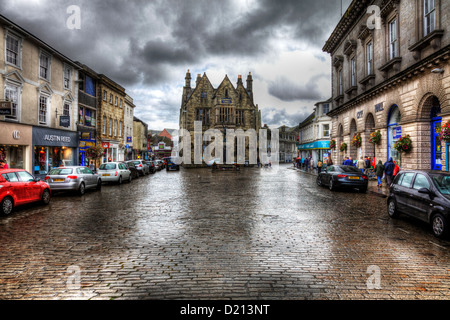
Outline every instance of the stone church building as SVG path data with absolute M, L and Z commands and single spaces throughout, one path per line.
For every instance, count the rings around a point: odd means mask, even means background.
M 192 147 L 191 146 L 192 159 L 194 159 L 194 122 L 198 121 L 202 123 L 202 132 L 212 129 L 217 129 L 221 131 L 224 137 L 224 148 L 226 144 L 226 137 L 225 133 L 227 129 L 231 129 L 236 130 L 241 129 L 245 131 L 253 129 L 258 133 L 261 127 L 261 112 L 253 99 L 253 79 L 251 73 L 247 76 L 245 87 L 241 76 L 239 74 L 236 86 L 234 86 L 227 75 L 218 87 L 214 88 L 206 74 L 202 76 L 198 73 L 195 84 L 195 87 L 191 87 L 191 75 L 188 69 L 185 79 L 185 84 L 183 91 L 179 122 L 180 130 L 183 129 L 190 131 Z M 246 139 L 246 158 L 248 161 L 248 153 L 249 139 Z M 226 153 L 224 149 L 223 155 L 223 163 L 227 162 L 231 159 L 226 159 Z M 208 144 L 208 142 L 203 142 L 203 151 Z M 203 162 L 202 166 L 207 165 Z M 185 164 L 186 167 L 190 166 Z
M 450 119 L 450 14 L 450 0 L 354 0 L 350 5 L 322 49 L 331 55 L 333 109 L 327 114 L 332 117 L 333 125 L 332 137 L 336 142 L 336 148 L 333 152 L 333 163 L 341 163 L 344 156 L 350 156 L 354 159 L 364 156 L 376 156 L 377 160 L 385 161 L 391 157 L 399 163 L 402 169 L 419 169 L 448 170 L 450 144 L 439 139 L 441 129 Z M 408 134 L 412 142 L 412 147 L 409 152 L 398 152 L 394 147 L 397 141 Z M 381 134 L 381 143 L 372 145 L 369 141 L 370 134 L 379 130 Z M 361 137 L 361 146 L 352 146 L 352 140 L 358 133 Z M 347 150 L 340 152 L 341 143 L 347 143 Z

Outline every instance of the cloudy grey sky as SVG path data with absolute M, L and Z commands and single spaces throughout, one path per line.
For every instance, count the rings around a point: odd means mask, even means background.
M 331 68 L 329 55 L 321 51 L 322 47 L 341 17 L 341 0 L 4 0 L 0 0 L 0 13 L 43 40 L 72 59 L 84 63 L 99 73 L 103 73 L 125 87 L 137 106 L 135 115 L 148 123 L 150 129 L 178 128 L 179 109 L 186 71 L 190 69 L 194 85 L 196 75 L 205 73 L 216 88 L 226 75 L 236 84 L 238 75 L 245 77 L 251 71 L 254 81 L 254 100 L 262 111 L 263 122 L 273 127 L 284 125 L 295 126 L 311 113 L 316 102 L 326 100 L 331 96 L 330 81 Z M 67 29 L 67 7 L 75 5 L 81 9 L 81 29 Z M 344 11 L 348 6 L 351 0 L 342 0 Z

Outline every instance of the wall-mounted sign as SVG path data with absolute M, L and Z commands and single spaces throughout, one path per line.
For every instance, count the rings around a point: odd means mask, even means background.
M 125 142 L 129 143 L 132 143 L 132 137 L 127 137 L 127 141 Z
M 60 126 L 65 127 L 70 127 L 70 116 L 60 116 Z
M 397 126 L 399 127 L 394 127 L 392 130 L 393 139 L 396 140 L 401 138 L 402 132 L 401 126 Z
M 221 99 L 221 103 L 224 104 L 232 104 L 232 99 L 228 98 L 223 98 L 225 99 Z
M 14 130 L 13 133 L 13 139 L 18 140 L 20 139 L 20 131 L 16 130 Z
M 363 117 L 364 111 L 359 111 L 357 114 L 357 119 L 361 119 Z
M 108 142 L 103 142 L 102 144 L 102 148 L 107 149 L 111 148 L 110 147 L 110 143 Z
M 10 101 L 0 101 L 0 115 L 12 115 L 12 102 Z
M 376 104 L 375 107 L 375 112 L 378 113 L 376 112 L 384 111 L 383 104 L 384 103 L 378 103 L 380 104 Z

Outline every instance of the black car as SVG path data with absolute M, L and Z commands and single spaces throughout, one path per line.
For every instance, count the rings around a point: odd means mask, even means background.
M 131 171 L 131 174 L 132 178 L 139 178 L 140 174 L 140 173 L 133 162 L 122 162 L 127 168 L 127 169 Z
M 149 167 L 149 172 L 153 174 L 157 171 L 157 170 L 153 162 L 154 161 L 146 161 L 146 162 Z
M 388 208 L 388 213 L 391 218 L 396 218 L 401 212 L 431 224 L 433 234 L 437 237 L 442 238 L 448 236 L 449 232 L 450 189 L 450 174 L 439 171 L 402 171 L 396 177 L 390 188 L 387 202 Z
M 326 171 L 319 173 L 317 180 L 317 184 L 320 186 L 328 186 L 330 190 L 335 190 L 338 188 L 346 188 L 350 189 L 357 188 L 361 192 L 366 193 L 368 186 L 368 176 L 355 167 L 351 166 L 341 165 L 334 165 L 327 168 Z

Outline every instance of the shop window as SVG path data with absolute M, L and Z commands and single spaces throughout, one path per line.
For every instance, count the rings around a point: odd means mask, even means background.
M 5 160 L 8 165 L 9 169 L 10 168 L 24 169 L 24 158 L 25 150 L 24 152 L 25 147 L 21 146 L 2 145 L 4 146 L 0 146 L 0 160 Z

